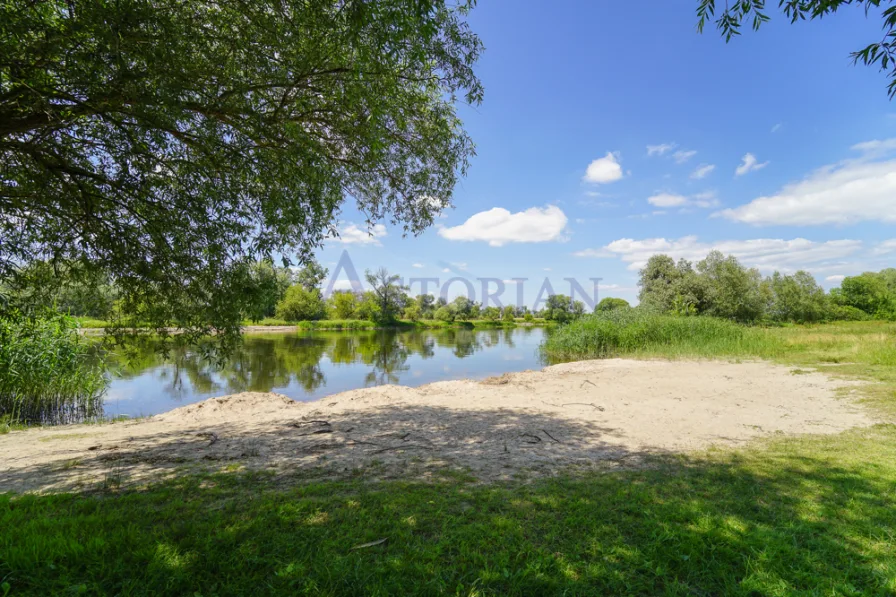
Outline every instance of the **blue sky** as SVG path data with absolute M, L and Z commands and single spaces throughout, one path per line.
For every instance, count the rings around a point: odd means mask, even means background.
M 896 264 L 896 108 L 886 97 L 886 77 L 874 68 L 852 65 L 849 53 L 881 38 L 880 19 L 852 6 L 826 20 L 792 25 L 778 13 L 759 33 L 749 32 L 726 45 L 714 29 L 696 34 L 695 0 L 627 2 L 504 2 L 481 2 L 469 19 L 487 48 L 477 68 L 486 90 L 483 105 L 459 109 L 478 150 L 469 173 L 455 189 L 454 206 L 422 237 L 402 238 L 400 229 L 378 226 L 370 237 L 361 216 L 346 206 L 340 239 L 330 239 L 317 258 L 332 269 L 345 248 L 359 270 L 383 266 L 408 278 L 464 276 L 502 278 L 529 278 L 523 294 L 531 304 L 546 275 L 557 292 L 569 293 L 564 278 L 602 278 L 601 295 L 636 299 L 637 267 L 655 251 L 696 260 L 715 247 L 765 272 L 809 269 L 826 288 L 838 284 L 839 277 Z

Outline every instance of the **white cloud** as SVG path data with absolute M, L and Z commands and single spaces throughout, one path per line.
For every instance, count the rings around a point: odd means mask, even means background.
M 749 203 L 736 208 L 723 210 L 717 214 L 735 221 L 757 225 L 804 225 L 847 224 L 870 220 L 896 223 L 896 160 L 877 162 L 857 161 L 853 160 L 822 168 L 799 182 L 786 185 L 776 195 L 760 197 Z
M 458 226 L 441 228 L 438 232 L 440 236 L 449 240 L 466 241 L 481 241 L 488 242 L 490 246 L 499 247 L 509 243 L 531 243 L 563 240 L 563 233 L 568 221 L 567 217 L 561 209 L 551 204 L 543 208 L 533 207 L 515 214 L 503 208 L 495 208 L 475 214 L 464 223 Z
M 703 208 L 717 207 L 719 204 L 715 191 L 704 191 L 693 196 L 693 205 Z
M 856 144 L 851 147 L 852 150 L 868 154 L 880 154 L 896 150 L 896 138 L 891 138 L 889 139 L 868 141 Z
M 453 271 L 449 268 L 444 268 L 443 270 L 442 268 L 442 273 L 450 273 Z
M 468 264 L 465 262 L 450 262 L 450 265 L 456 269 L 463 271 L 466 271 L 468 268 Z
M 583 180 L 590 183 L 608 183 L 620 180 L 623 176 L 623 172 L 618 160 L 617 155 L 609 151 L 605 157 L 593 160 L 587 167 Z
M 790 273 L 799 269 L 821 269 L 842 266 L 842 260 L 862 249 L 862 241 L 848 239 L 819 242 L 798 238 L 790 240 L 776 239 L 731 240 L 711 242 L 700 242 L 696 236 L 688 236 L 677 239 L 653 238 L 638 240 L 625 238 L 614 241 L 599 249 L 590 249 L 573 254 L 582 257 L 599 257 L 616 256 L 628 264 L 628 270 L 640 270 L 653 254 L 667 254 L 675 259 L 702 260 L 711 250 L 717 250 L 727 255 L 735 255 L 745 266 L 756 267 L 765 272 L 778 271 Z
M 877 244 L 872 252 L 875 255 L 882 255 L 894 252 L 896 252 L 896 239 L 890 239 Z
M 698 166 L 690 176 L 690 178 L 699 180 L 704 178 L 714 171 L 716 167 L 714 164 L 702 164 Z
M 741 176 L 750 172 L 761 169 L 768 165 L 768 161 L 759 164 L 757 158 L 752 153 L 748 153 L 743 156 L 741 165 L 736 168 L 735 176 Z
M 717 206 L 718 202 L 714 192 L 708 191 L 689 197 L 677 194 L 663 193 L 651 196 L 647 199 L 648 203 L 656 207 L 691 207 L 708 208 Z M 658 212 L 654 211 L 652 215 L 660 215 L 665 212 Z
M 651 145 L 647 145 L 647 155 L 650 156 L 657 155 L 661 156 L 677 147 L 676 143 L 663 143 L 665 144 Z
M 348 223 L 338 229 L 338 236 L 333 239 L 344 244 L 362 244 L 380 246 L 381 244 L 380 239 L 388 235 L 384 224 L 377 224 L 365 230 L 360 228 L 355 223 Z
M 425 266 L 421 263 L 416 263 L 412 264 L 412 267 L 419 269 L 425 268 L 423 267 Z
M 827 277 L 826 276 L 825 281 L 832 282 L 840 282 L 846 277 L 843 275 L 832 275 Z
M 776 123 L 771 129 L 771 133 L 775 133 L 779 130 L 780 130 L 783 125 L 781 124 L 783 123 Z
M 662 193 L 649 197 L 647 200 L 649 204 L 658 207 L 673 207 L 686 205 L 688 201 L 687 197 L 680 195 L 666 193 Z
M 685 163 L 692 157 L 697 154 L 697 150 L 679 150 L 672 154 L 672 157 L 676 163 L 681 164 Z
M 599 249 L 589 249 L 591 248 L 579 251 L 573 253 L 573 255 L 577 257 L 598 258 L 611 258 L 616 257 L 616 254 L 603 248 Z

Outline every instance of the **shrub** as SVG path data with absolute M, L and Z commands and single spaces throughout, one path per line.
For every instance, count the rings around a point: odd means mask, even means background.
M 595 311 L 601 312 L 610 311 L 621 308 L 629 308 L 630 304 L 624 299 L 613 297 L 606 297 L 601 300 L 595 308 Z
M 325 305 L 318 289 L 309 290 L 299 285 L 295 285 L 288 288 L 282 300 L 276 306 L 276 316 L 281 319 L 292 321 L 305 321 L 322 319 L 325 315 Z
M 434 314 L 435 319 L 441 321 L 450 323 L 454 321 L 454 313 L 451 309 L 446 306 L 442 306 L 437 309 Z
M 0 314 L 0 418 L 15 423 L 66 423 L 96 418 L 102 414 L 102 399 L 107 383 L 100 360 L 86 340 L 78 334 L 76 322 L 73 318 L 55 313 L 42 317 L 27 317 L 19 313 Z

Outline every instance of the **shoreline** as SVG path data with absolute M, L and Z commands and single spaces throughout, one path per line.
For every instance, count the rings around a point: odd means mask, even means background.
M 838 380 L 814 371 L 793 376 L 793 368 L 761 362 L 735 364 L 717 361 L 649 361 L 610 359 L 563 364 L 485 379 L 437 382 L 416 388 L 388 385 L 337 393 L 307 404 L 273 393 L 241 393 L 210 399 L 146 418 L 100 425 L 84 424 L 27 429 L 0 436 L 0 459 L 4 464 L 0 491 L 90 491 L 113 474 L 120 486 L 136 486 L 191 471 L 262 470 L 276 474 L 316 479 L 364 475 L 379 478 L 428 479 L 447 470 L 460 471 L 486 482 L 526 476 L 552 476 L 564 470 L 637 466 L 651 455 L 688 452 L 716 446 L 741 446 L 752 440 L 773 435 L 826 434 L 872 425 L 876 420 L 858 404 L 841 396 L 861 383 Z

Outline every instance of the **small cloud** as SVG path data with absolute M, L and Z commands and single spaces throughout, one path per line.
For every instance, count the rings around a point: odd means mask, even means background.
M 781 129 L 782 125 L 782 123 L 776 123 L 771 129 L 770 133 L 775 133 Z
M 602 196 L 601 195 L 601 193 L 596 191 L 586 191 L 585 194 L 586 196 L 594 198 Z
M 587 182 L 597 184 L 608 183 L 620 180 L 624 175 L 616 154 L 609 151 L 605 157 L 593 160 L 587 167 L 583 180 Z
M 873 140 L 856 144 L 851 147 L 852 150 L 861 152 L 867 154 L 882 154 L 887 153 L 896 149 L 896 138 L 889 138 L 891 139 Z
M 552 268 L 546 267 L 547 268 L 543 268 L 543 270 L 548 272 L 552 271 Z
M 424 264 L 420 263 L 416 263 L 412 264 L 412 267 L 419 269 L 420 269 L 424 268 Z
M 457 270 L 466 271 L 468 268 L 468 264 L 465 262 L 450 262 L 450 265 L 457 269 Z
M 654 206 L 661 207 L 672 207 L 685 205 L 689 202 L 685 196 L 665 193 L 652 196 L 647 199 L 648 203 Z
M 365 230 L 353 223 L 348 223 L 338 229 L 338 236 L 333 238 L 336 241 L 345 244 L 356 244 L 381 246 L 380 239 L 388 235 L 384 224 L 377 224 Z
M 714 207 L 718 205 L 718 201 L 715 196 L 714 192 L 708 191 L 689 197 L 683 195 L 667 193 L 662 193 L 652 196 L 647 199 L 648 203 L 656 207 L 666 208 L 673 207 L 684 207 L 689 206 L 703 208 Z M 666 212 L 653 212 L 653 215 L 660 215 Z
M 716 167 L 714 164 L 702 164 L 695 169 L 690 176 L 690 178 L 699 180 L 704 178 L 713 172 Z
M 442 268 L 442 273 L 451 273 L 452 271 L 452 270 L 448 268 L 444 268 L 443 270 Z
M 579 251 L 573 253 L 573 256 L 577 257 L 598 258 L 612 258 L 616 256 L 615 253 L 612 252 L 603 248 L 599 249 L 587 249 Z M 550 271 L 548 268 L 546 271 Z
M 704 191 L 693 196 L 693 200 L 692 202 L 696 207 L 705 208 L 717 207 L 719 204 L 715 191 Z
M 677 147 L 676 143 L 663 143 L 665 144 L 651 145 L 647 145 L 647 155 L 652 156 L 656 155 L 661 156 Z
M 672 158 L 676 163 L 681 164 L 685 163 L 698 153 L 696 150 L 679 150 L 672 154 Z
M 825 280 L 829 282 L 842 282 L 842 280 L 846 277 L 843 275 L 832 275 L 826 277 Z
M 896 239 L 890 239 L 877 244 L 872 252 L 875 255 L 882 255 L 890 253 L 896 252 Z
M 768 165 L 768 161 L 762 163 L 758 163 L 757 158 L 751 153 L 746 153 L 742 159 L 742 164 L 738 166 L 735 172 L 736 176 L 741 176 L 750 172 L 761 169 Z

